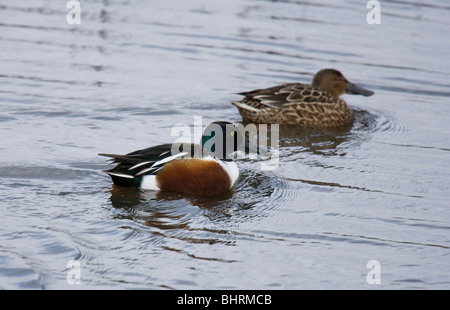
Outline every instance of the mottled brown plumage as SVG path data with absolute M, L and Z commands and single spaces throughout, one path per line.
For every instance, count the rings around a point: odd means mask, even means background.
M 343 126 L 350 123 L 353 118 L 353 114 L 345 101 L 338 97 L 344 93 L 355 94 L 360 94 L 366 96 L 372 96 L 373 92 L 365 89 L 349 82 L 340 72 L 334 69 L 322 69 L 315 75 L 311 84 L 293 83 L 289 83 L 264 89 L 259 89 L 248 92 L 240 93 L 246 97 L 239 101 L 232 102 L 238 109 L 243 118 L 248 121 L 254 123 L 272 123 L 294 125 L 306 127 L 336 127 Z

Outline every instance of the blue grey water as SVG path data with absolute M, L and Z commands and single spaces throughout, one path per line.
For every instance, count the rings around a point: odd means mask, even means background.
M 0 1 L 0 289 L 450 289 L 450 74 L 450 4 L 443 0 L 380 1 L 380 24 L 367 23 L 367 1 L 300 1 L 232 0 L 228 1 L 186 0 L 122 1 L 81 0 L 81 24 L 68 24 L 66 1 L 23 0 Z M 356 115 L 352 128 L 315 132 L 280 130 L 280 159 L 275 170 L 262 170 L 259 160 L 245 159 L 237 161 L 242 173 L 233 191 L 216 198 L 197 198 L 171 193 L 159 193 L 115 188 L 103 170 L 110 166 L 96 153 L 125 153 L 176 139 L 171 130 L 176 123 L 191 126 L 200 118 L 204 126 L 215 120 L 242 121 L 231 101 L 240 98 L 236 93 L 286 82 L 309 82 L 317 70 L 331 67 L 342 71 L 348 79 L 376 92 L 372 97 L 344 95 Z

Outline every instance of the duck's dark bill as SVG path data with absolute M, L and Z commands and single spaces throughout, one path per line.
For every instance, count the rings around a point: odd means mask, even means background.
M 365 96 L 370 96 L 374 94 L 374 92 L 372 91 L 356 85 L 350 82 L 345 92 L 349 94 L 357 94 Z
M 251 153 L 260 155 L 264 157 L 270 157 L 271 153 L 269 149 L 256 143 L 254 143 L 250 141 L 247 139 L 245 139 L 244 149 L 246 154 L 250 154 Z

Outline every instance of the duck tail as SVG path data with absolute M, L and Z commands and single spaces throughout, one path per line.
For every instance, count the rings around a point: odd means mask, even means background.
M 240 110 L 244 110 L 250 112 L 256 113 L 260 111 L 259 110 L 244 103 L 240 101 L 233 101 L 230 103 L 234 105 Z

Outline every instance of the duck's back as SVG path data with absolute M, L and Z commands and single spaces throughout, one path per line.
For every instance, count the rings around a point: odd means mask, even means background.
M 351 122 L 353 118 L 353 114 L 344 100 L 337 98 L 327 91 L 317 88 L 313 88 L 310 84 L 294 83 L 288 83 L 264 89 L 259 89 L 247 92 L 239 93 L 245 97 L 241 100 L 236 102 L 232 102 L 238 109 L 243 118 L 248 121 L 255 123 L 272 123 L 298 125 L 308 127 L 333 127 L 342 126 Z

